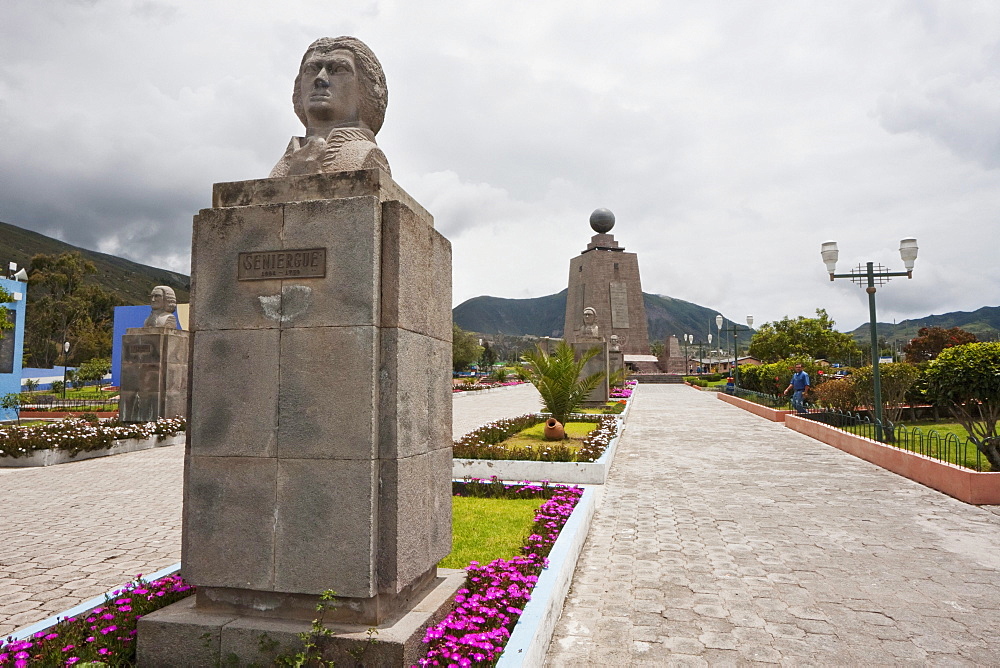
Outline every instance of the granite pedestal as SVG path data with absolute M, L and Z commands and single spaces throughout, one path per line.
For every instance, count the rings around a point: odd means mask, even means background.
M 585 364 L 580 374 L 580 378 L 584 378 L 598 372 L 603 373 L 603 377 L 582 405 L 586 407 L 595 407 L 605 405 L 609 398 L 609 353 L 607 341 L 601 339 L 580 339 L 570 344 L 574 351 L 576 359 L 580 359 L 584 353 L 596 347 L 600 351 Z
M 451 244 L 433 228 L 432 217 L 379 169 L 216 184 L 212 208 L 199 212 L 194 225 L 191 304 L 192 356 L 191 416 L 186 456 L 181 573 L 199 589 L 196 598 L 140 620 L 139 657 L 143 665 L 201 665 L 206 656 L 244 656 L 231 639 L 248 629 L 274 637 L 309 624 L 320 593 L 334 589 L 339 600 L 327 619 L 352 630 L 377 628 L 381 645 L 402 618 L 415 636 L 438 614 L 428 609 L 417 625 L 407 616 L 458 583 L 438 576 L 436 565 L 451 550 Z M 410 639 L 395 639 L 400 648 L 414 647 Z M 194 649 L 175 658 L 180 646 Z
M 187 417 L 187 403 L 189 364 L 189 331 L 150 327 L 146 328 L 128 328 L 122 338 L 122 364 L 119 400 L 121 421 L 126 422 L 146 422 L 160 418 Z

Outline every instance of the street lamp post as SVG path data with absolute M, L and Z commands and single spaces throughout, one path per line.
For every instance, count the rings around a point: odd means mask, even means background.
M 66 340 L 63 345 L 64 358 L 63 360 L 64 364 L 63 395 L 64 401 L 66 398 L 67 371 L 67 362 L 68 354 L 70 347 L 70 343 Z
M 690 359 L 688 351 L 688 347 L 693 341 L 693 335 L 687 334 L 683 334 L 684 347 L 685 353 L 685 375 L 690 374 Z
M 708 349 L 709 369 L 711 369 L 711 364 L 713 356 L 712 355 L 712 342 L 713 336 L 709 333 L 707 336 L 708 345 Z
M 870 322 L 870 338 L 873 375 L 874 412 L 876 423 L 876 432 L 879 442 L 884 440 L 882 429 L 882 408 L 875 296 L 876 285 L 881 286 L 888 282 L 891 277 L 903 277 L 912 278 L 912 272 L 918 252 L 916 238 L 905 238 L 900 241 L 899 251 L 905 267 L 906 272 L 889 272 L 886 267 L 868 261 L 864 266 L 860 265 L 846 274 L 835 274 L 835 268 L 840 253 L 836 241 L 824 242 L 821 247 L 821 256 L 827 268 L 831 281 L 838 278 L 847 278 L 864 287 L 868 295 Z
M 721 314 L 716 316 L 716 322 L 720 332 L 724 331 L 728 333 L 731 332 L 733 337 L 734 357 L 733 372 L 734 386 L 738 387 L 739 382 L 738 373 L 738 326 L 734 323 L 733 328 L 723 328 L 722 325 L 724 320 Z M 748 327 L 752 327 L 753 321 L 753 316 L 749 314 L 746 318 Z

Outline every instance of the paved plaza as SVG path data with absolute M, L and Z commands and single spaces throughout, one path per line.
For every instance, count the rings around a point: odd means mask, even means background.
M 999 665 L 1000 653 L 995 637 L 1000 625 L 1000 518 L 993 508 L 972 507 L 905 479 L 687 387 L 641 385 L 614 464 L 549 651 L 550 666 L 735 665 L 763 662 L 791 665 Z
M 997 665 L 1000 653 L 992 638 L 1000 624 L 1000 516 L 997 509 L 971 507 L 717 400 L 714 395 L 679 386 L 641 385 L 546 663 L 553 666 L 783 663 L 792 665 L 899 664 Z M 149 573 L 179 561 L 182 447 L 176 446 L 40 469 L 0 469 L 0 498 L 6 513 L 0 541 L 0 635 L 10 632 L 121 584 L 137 573 Z M 538 395 L 530 386 L 454 398 L 454 432 L 456 437 L 490 420 L 538 409 Z
M 0 542 L 0 637 L 122 585 L 140 573 L 151 573 L 180 561 L 183 446 L 175 446 L 42 468 L 0 469 L 0 507 L 4 508 Z M 537 411 L 540 407 L 539 395 L 530 384 L 455 397 L 453 424 L 456 438 L 490 420 Z

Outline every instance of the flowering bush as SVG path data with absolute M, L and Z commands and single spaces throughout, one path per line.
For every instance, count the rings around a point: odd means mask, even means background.
M 571 416 L 569 421 L 596 421 L 599 426 L 588 434 L 581 446 L 575 450 L 561 441 L 546 441 L 535 447 L 529 445 L 516 447 L 505 446 L 503 441 L 517 433 L 543 421 L 545 417 L 538 414 L 530 414 L 512 418 L 506 418 L 481 426 L 453 443 L 453 456 L 457 458 L 500 460 L 561 461 L 593 462 L 601 456 L 617 432 L 617 419 L 610 415 L 580 414 Z
M 492 389 L 492 388 L 514 386 L 524 384 L 524 381 L 505 381 L 507 382 L 491 383 L 480 383 L 478 382 L 453 386 L 453 393 Z
M 472 561 L 470 565 L 465 586 L 457 592 L 454 609 L 439 623 L 427 629 L 423 642 L 428 645 L 427 654 L 417 662 L 422 666 L 451 666 L 492 665 L 500 656 L 541 572 L 548 564 L 547 556 L 583 492 L 582 488 L 558 486 L 542 488 L 525 484 L 516 488 L 515 493 L 542 493 L 543 489 L 550 491 L 551 497 L 538 510 L 532 532 L 522 549 L 524 555 L 510 559 L 497 559 L 484 566 Z M 494 477 L 492 485 L 500 484 Z
M 195 590 L 176 575 L 168 576 L 150 583 L 142 580 L 139 574 L 137 580 L 114 592 L 104 605 L 78 617 L 65 619 L 49 629 L 37 633 L 27 640 L 0 642 L 0 665 L 21 668 L 28 666 L 71 666 L 78 663 L 101 662 L 111 665 L 130 665 L 135 662 L 136 626 L 140 617 L 192 594 Z
M 92 424 L 81 418 L 67 418 L 56 422 L 40 426 L 26 427 L 13 426 L 0 429 L 0 456 L 18 457 L 25 456 L 39 450 L 55 449 L 64 450 L 74 456 L 80 452 L 86 452 L 110 448 L 116 440 L 133 438 L 142 439 L 158 436 L 160 440 L 185 430 L 186 422 L 183 418 L 161 419 L 154 422 L 124 424 L 117 421 L 109 421 L 98 424 Z

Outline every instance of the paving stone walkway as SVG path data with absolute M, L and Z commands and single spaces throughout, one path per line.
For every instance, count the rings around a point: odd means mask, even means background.
M 183 447 L 179 445 L 41 468 L 0 469 L 0 506 L 3 520 L 0 529 L 0 637 L 124 584 L 140 573 L 151 573 L 180 561 L 180 532 Z
M 640 386 L 609 482 L 547 660 L 553 666 L 785 663 L 794 665 L 897 664 L 998 665 L 1000 649 L 993 641 L 1000 624 L 1000 516 L 996 508 L 970 507 L 684 386 Z M 182 447 L 176 446 L 39 469 L 0 469 L 0 500 L 4 519 L 0 535 L 0 636 L 122 584 L 137 573 L 149 573 L 179 561 Z M 537 392 L 527 386 L 454 399 L 454 433 L 459 436 L 487 421 L 538 409 Z
M 550 666 L 733 665 L 772 663 L 790 665 L 1000 665 L 1000 518 L 995 507 L 969 506 L 715 399 L 714 395 L 682 386 L 644 385 L 639 388 L 623 438 L 545 663 Z
M 475 429 L 489 422 L 506 417 L 513 417 L 542 410 L 542 405 L 540 396 L 534 386 L 529 383 L 486 391 L 476 391 L 468 393 L 460 393 L 453 395 L 453 437 L 457 439 Z
M 0 506 L 3 520 L 0 529 L 0 637 L 124 584 L 140 573 L 151 573 L 180 561 L 180 540 L 183 446 L 171 446 L 134 453 L 41 468 L 0 470 Z M 456 438 L 489 421 L 539 410 L 540 405 L 537 391 L 529 384 L 454 398 L 454 431 Z

